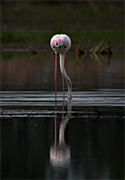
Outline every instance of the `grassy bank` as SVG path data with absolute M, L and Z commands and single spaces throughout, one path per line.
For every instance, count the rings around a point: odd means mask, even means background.
M 47 48 L 49 45 L 49 41 L 52 35 L 56 33 L 66 33 L 71 37 L 73 46 L 77 46 L 77 45 L 82 43 L 86 48 L 91 47 L 96 44 L 103 40 L 108 43 L 114 48 L 123 48 L 124 44 L 124 26 L 123 22 L 124 18 L 124 1 L 106 1 L 98 2 L 100 1 L 95 1 L 63 2 L 64 1 L 59 2 L 55 1 L 51 2 L 37 1 L 25 1 L 27 2 L 13 1 L 2 1 L 1 6 L 1 38 L 2 48 L 26 48 L 30 46 L 34 48 Z
M 123 48 L 124 44 L 124 40 L 123 42 L 124 36 L 124 31 L 119 29 L 120 30 L 107 30 L 101 31 L 97 30 L 93 31 L 73 32 L 68 32 L 67 34 L 71 37 L 73 46 L 78 46 L 79 44 L 83 44 L 84 47 L 87 48 L 94 46 L 97 42 L 97 44 L 102 41 L 103 41 L 110 44 L 112 48 Z M 34 33 L 32 32 L 28 33 L 24 33 L 6 32 L 2 32 L 1 34 L 1 38 L 2 48 L 26 48 L 30 46 L 37 49 L 40 48 L 49 48 L 49 42 L 54 33 L 50 32 L 40 32 Z

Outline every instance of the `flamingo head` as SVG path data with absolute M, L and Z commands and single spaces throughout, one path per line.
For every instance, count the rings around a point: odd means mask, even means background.
M 51 48 L 53 49 L 55 53 L 66 53 L 69 49 L 71 46 L 71 41 L 69 37 L 67 35 L 63 34 L 59 34 L 55 35 L 51 38 L 50 43 Z

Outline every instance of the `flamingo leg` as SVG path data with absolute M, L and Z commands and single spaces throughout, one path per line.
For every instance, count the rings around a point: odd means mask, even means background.
M 63 109 L 62 118 L 62 122 L 63 136 L 63 144 L 65 142 L 64 135 L 64 107 L 65 95 L 64 82 L 64 74 L 65 60 L 65 52 L 64 54 L 63 65 L 62 78 L 63 94 Z
M 55 53 L 55 146 L 56 144 L 57 136 L 56 131 L 57 127 L 56 129 L 57 119 L 57 111 L 56 113 L 57 109 L 57 53 Z
M 65 52 L 64 54 L 63 65 L 62 76 L 62 80 L 63 92 L 63 102 L 64 104 L 65 96 L 64 83 L 64 73 L 65 61 Z
M 62 131 L 63 131 L 63 146 L 65 144 L 65 138 L 64 138 L 64 102 L 63 102 L 63 112 L 62 112 Z M 64 100 L 63 100 L 64 101 Z

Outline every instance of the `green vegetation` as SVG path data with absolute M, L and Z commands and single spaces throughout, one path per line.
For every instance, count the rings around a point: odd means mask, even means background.
M 114 48 L 122 48 L 124 45 L 123 36 L 124 38 L 124 31 L 122 30 L 116 31 L 118 30 L 111 31 L 107 30 L 101 31 L 97 31 L 97 30 L 95 31 L 90 31 L 78 32 L 70 33 L 72 32 L 66 33 L 71 37 L 72 41 L 72 45 L 74 46 L 78 46 L 78 44 L 82 43 L 84 47 L 89 48 L 102 41 L 104 41 L 108 43 Z M 20 47 L 26 48 L 30 46 L 37 49 L 38 48 L 49 48 L 49 43 L 51 36 L 52 38 L 53 33 L 46 32 L 42 32 L 32 33 L 33 32 L 27 33 L 22 33 L 6 32 L 2 32 L 1 35 L 2 48 L 22 48 Z
M 49 48 L 49 41 L 52 36 L 56 33 L 66 33 L 71 37 L 73 46 L 77 46 L 82 43 L 86 48 L 90 48 L 96 44 L 100 43 L 101 41 L 105 41 L 106 43 L 110 43 L 111 47 L 116 48 L 123 48 L 124 44 L 124 26 L 123 22 L 124 18 L 124 1 L 108 1 L 99 2 L 95 1 L 63 2 L 64 1 L 59 2 L 55 1 L 55 2 L 34 1 L 34 2 L 30 1 L 22 2 L 19 1 L 15 2 L 10 1 L 6 1 L 1 3 L 1 21 L 2 27 L 1 38 L 2 48 L 26 48 L 30 46 L 34 48 Z

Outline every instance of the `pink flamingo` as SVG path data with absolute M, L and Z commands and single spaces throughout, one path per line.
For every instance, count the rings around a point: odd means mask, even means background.
M 62 122 L 60 128 L 59 142 L 59 146 L 57 146 L 56 137 L 56 126 L 57 118 L 55 113 L 55 144 L 55 145 L 51 147 L 50 152 L 51 162 L 58 165 L 62 165 L 69 160 L 70 156 L 70 152 L 69 148 L 65 145 L 64 134 L 64 130 L 69 119 L 70 119 L 71 113 L 71 106 L 68 105 L 68 113 L 64 121 L 64 101 L 65 97 L 64 88 L 64 77 L 66 81 L 68 88 L 68 96 L 67 94 L 68 100 L 68 104 L 72 103 L 71 102 L 72 94 L 71 95 L 72 87 L 72 83 L 70 79 L 65 70 L 65 56 L 66 52 L 70 49 L 71 45 L 71 41 L 69 37 L 67 35 L 63 34 L 57 34 L 52 37 L 50 43 L 51 48 L 54 50 L 55 54 L 55 111 L 56 113 L 57 107 L 57 53 L 59 53 L 60 61 L 60 70 L 62 74 L 63 93 L 63 107 Z
M 63 34 L 58 34 L 56 35 L 55 35 L 51 38 L 50 43 L 51 48 L 54 50 L 55 54 L 55 113 L 57 110 L 57 53 L 59 53 L 60 61 L 60 68 L 62 75 L 63 92 L 63 113 L 64 111 L 64 101 L 65 97 L 64 88 L 64 77 L 66 81 L 68 86 L 68 100 L 72 98 L 71 89 L 72 91 L 72 83 L 65 70 L 65 66 L 64 68 L 65 62 L 65 55 L 67 51 L 68 51 L 71 46 L 71 41 L 69 37 L 67 35 Z M 55 145 L 56 143 L 56 124 L 57 120 L 56 113 L 55 114 Z M 62 115 L 62 126 L 64 130 L 64 112 Z M 64 138 L 64 132 L 63 134 L 63 140 Z
M 68 90 L 68 99 L 71 99 L 72 97 L 71 91 L 72 89 L 72 83 L 70 79 L 65 70 L 65 66 L 64 68 L 65 62 L 65 56 L 66 52 L 70 49 L 71 45 L 71 41 L 69 37 L 67 35 L 63 34 L 59 34 L 55 35 L 51 38 L 50 45 L 53 50 L 54 50 L 55 54 L 55 98 L 56 100 L 57 92 L 57 53 L 59 53 L 60 61 L 60 70 L 62 74 L 63 91 L 63 99 L 64 97 L 64 77 L 66 81 L 67 82 Z

